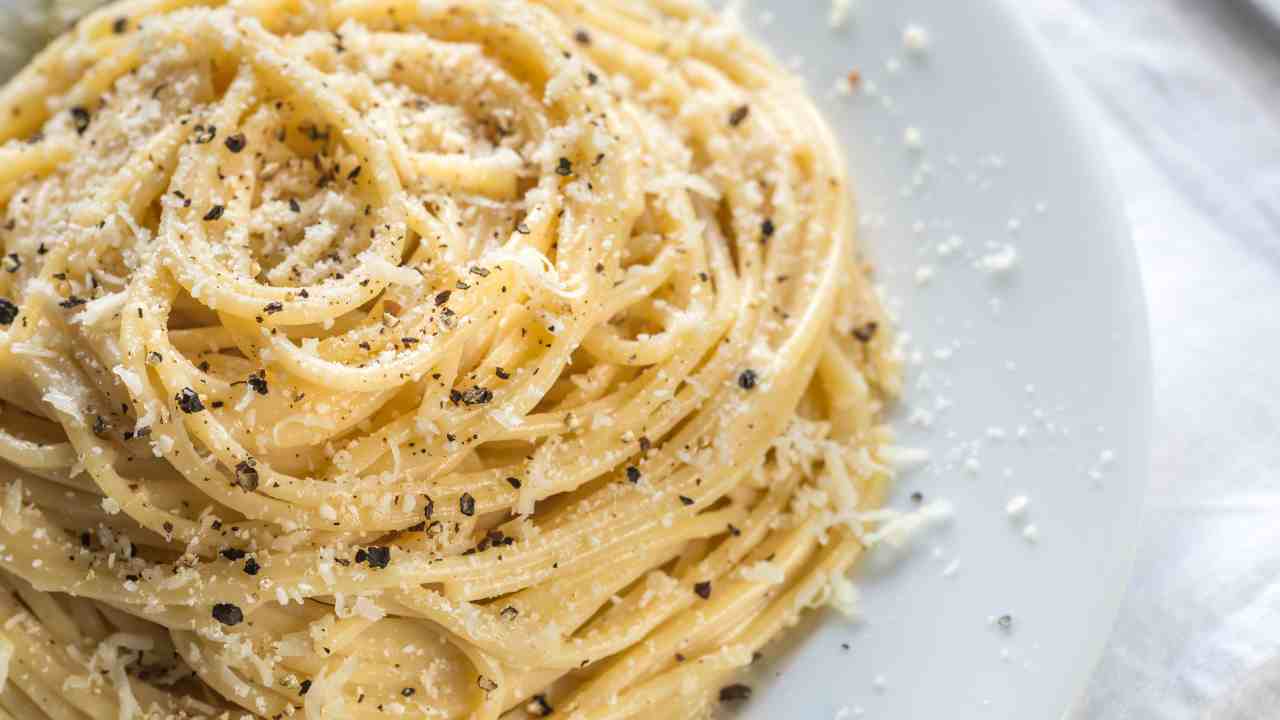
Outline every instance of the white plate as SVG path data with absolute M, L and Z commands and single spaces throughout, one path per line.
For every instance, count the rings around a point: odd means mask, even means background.
M 928 361 L 910 371 L 908 400 L 899 415 L 903 444 L 931 450 L 933 463 L 904 477 L 894 503 L 909 508 L 912 491 L 953 502 L 958 514 L 948 526 L 932 530 L 895 557 L 879 552 L 860 568 L 864 620 L 853 624 L 827 612 L 767 651 L 754 697 L 744 708 L 746 718 L 889 718 L 1057 718 L 1077 697 L 1109 634 L 1138 536 L 1137 517 L 1148 465 L 1149 367 L 1145 319 L 1133 251 L 1098 146 L 1082 128 L 1077 109 L 1019 21 L 994 0 L 954 3 L 932 0 L 862 1 L 842 30 L 827 27 L 828 0 L 755 0 L 743 18 L 785 58 L 801 57 L 801 69 L 845 144 L 866 223 L 861 236 L 903 329 Z M 989 243 L 1016 247 L 1018 262 L 1011 272 L 997 277 L 972 267 Z M 1026 517 L 1038 527 L 1041 541 L 1031 546 L 1004 511 L 1007 500 L 1021 493 L 1031 498 Z M 903 48 L 903 30 L 912 23 L 928 30 L 928 53 L 915 58 Z M 863 89 L 846 98 L 832 95 L 834 81 L 856 67 L 864 77 Z M 928 430 L 906 422 L 914 408 L 935 413 Z M 917 153 L 903 144 L 906 128 L 919 128 L 924 147 Z M 953 234 L 966 242 L 947 258 L 937 250 Z M 1014 620 L 1008 633 L 988 621 L 1007 612 Z M 921 287 L 915 277 L 922 266 L 935 268 L 933 279 Z M 1004 440 L 988 437 L 988 428 L 1006 432 Z M 767 9 L 775 12 L 772 24 L 759 22 Z
M 1129 574 L 1148 469 L 1150 380 L 1146 319 L 1133 247 L 1101 153 L 1068 89 L 1048 65 L 1029 29 L 1001 2 L 858 1 L 843 30 L 827 27 L 828 0 L 755 0 L 741 13 L 745 23 L 785 59 L 794 58 L 846 147 L 864 221 L 861 242 L 873 260 L 901 327 L 927 361 L 909 371 L 908 395 L 898 422 L 903 444 L 930 450 L 932 463 L 903 477 L 893 503 L 908 508 L 912 491 L 955 504 L 955 520 L 924 535 L 896 559 L 880 552 L 860 570 L 864 621 L 852 623 L 830 612 L 804 624 L 799 636 L 769 648 L 755 696 L 744 709 L 745 718 L 885 718 L 1058 718 L 1077 699 L 1107 639 Z M 975 261 L 1008 244 L 1019 258 L 1011 271 L 996 275 L 974 268 Z M 916 56 L 904 48 L 904 30 L 913 24 L 928 31 L 929 50 Z M 862 90 L 841 98 L 831 88 L 853 68 L 862 72 Z M 1031 499 L 1023 522 L 1007 516 L 1006 501 L 1023 493 Z M 934 412 L 929 430 L 905 422 L 916 408 Z M 912 126 L 920 131 L 924 149 L 909 150 L 903 136 Z M 953 234 L 965 242 L 946 258 L 938 251 Z M 1021 534 L 1028 521 L 1040 531 L 1033 545 Z M 1014 619 L 1007 632 L 990 621 L 1005 613 Z M 920 267 L 934 268 L 932 280 L 918 285 Z

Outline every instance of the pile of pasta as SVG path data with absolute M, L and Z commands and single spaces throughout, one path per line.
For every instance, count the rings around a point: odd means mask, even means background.
M 884 410 L 899 384 L 892 336 L 854 244 L 855 225 L 841 153 L 801 85 L 728 19 L 688 0 L 231 0 L 142 0 L 104 7 L 58 39 L 0 91 L 0 459 L 0 718 L 49 718 L 569 718 L 694 717 L 751 693 L 733 675 L 807 607 L 850 596 L 846 574 L 865 547 L 890 476 Z

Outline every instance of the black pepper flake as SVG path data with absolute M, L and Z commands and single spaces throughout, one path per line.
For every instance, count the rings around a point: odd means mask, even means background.
M 202 219 L 205 221 L 216 221 L 222 217 L 225 209 L 224 205 L 215 204 L 205 214 Z
M 506 606 L 500 611 L 500 615 L 504 620 L 511 621 L 515 620 L 518 617 L 519 613 L 517 609 L 511 606 Z
M 745 121 L 749 115 L 750 109 L 748 105 L 743 105 L 734 109 L 730 114 L 728 120 L 730 127 L 737 127 Z
M 1007 613 L 998 618 L 997 623 L 1001 629 L 1007 631 L 1011 629 L 1013 624 L 1013 617 Z
M 641 473 L 637 467 L 633 466 L 628 466 L 625 471 L 627 480 L 633 484 L 638 483 L 641 477 Z
M 37 254 L 43 256 L 49 251 L 45 244 L 42 241 L 37 248 Z
M 469 269 L 469 273 L 476 275 L 480 277 L 489 277 L 490 272 L 487 268 L 476 266 L 474 266 Z
M 767 218 L 761 223 L 761 234 L 766 238 L 772 237 L 776 231 L 776 227 L 771 219 Z
M 70 111 L 75 129 L 78 135 L 83 135 L 89 127 L 90 121 L 90 114 L 88 110 L 81 106 L 73 106 Z
M 521 481 L 515 477 L 507 477 L 506 482 L 511 485 L 512 488 L 516 489 L 520 489 L 522 485 Z
M 68 309 L 74 308 L 86 304 L 87 301 L 75 295 L 71 295 L 66 299 L 58 303 L 61 308 Z
M 295 198 L 290 198 L 288 202 L 289 207 L 291 211 L 298 214 L 301 210 L 300 204 L 298 202 Z
M 693 505 L 695 501 L 691 498 L 687 496 L 683 495 L 678 496 L 680 502 L 685 506 L 689 506 Z
M 463 392 L 461 398 L 462 402 L 468 406 L 480 405 L 489 403 L 493 398 L 493 392 L 487 388 L 476 386 Z
M 406 698 L 411 697 L 415 694 L 415 689 L 411 687 L 406 687 L 401 690 L 401 695 Z
M 219 622 L 227 626 L 234 626 L 239 624 L 244 620 L 242 610 L 234 604 L 228 603 L 216 603 L 212 609 L 212 617 Z
M 558 175 L 567 177 L 572 174 L 572 163 L 568 158 L 560 157 L 555 171 Z
M 89 531 L 84 531 L 80 533 L 79 539 L 81 546 L 86 549 L 90 548 L 92 543 L 92 537 Z
M 441 306 L 448 302 L 451 296 L 452 290 L 445 290 L 435 295 L 434 301 L 436 306 Z
M 738 381 L 738 386 L 745 390 L 750 390 L 756 387 L 758 380 L 758 375 L 754 370 L 748 369 L 739 374 Z
M 257 562 L 255 558 L 248 558 L 245 563 L 243 569 L 245 573 L 251 576 L 258 574 L 260 567 L 259 563 Z
M 236 483 L 249 492 L 256 490 L 259 484 L 259 474 L 256 468 L 256 461 L 251 458 L 238 463 L 235 469 Z
M 112 24 L 112 30 L 114 34 L 124 34 L 128 28 L 128 19 L 125 17 L 119 17 L 114 20 Z
M 598 75 L 594 72 L 588 71 L 586 76 L 589 84 L 591 85 L 595 85 L 598 83 L 599 79 Z
M 244 550 L 237 548 L 228 548 L 221 551 L 220 555 L 226 559 L 232 561 L 236 561 L 242 559 L 246 556 L 246 552 Z
M 470 285 L 460 279 L 456 281 L 455 286 L 456 289 L 464 291 L 470 289 Z
M 583 29 L 578 29 L 574 34 L 575 41 L 581 45 L 588 46 L 592 43 L 591 37 L 587 30 Z
M 195 133 L 195 140 L 196 144 L 206 144 L 211 142 L 216 136 L 217 131 L 216 126 L 211 125 L 206 126 L 199 124 L 194 127 Z
M 863 343 L 869 343 L 875 336 L 878 329 L 878 322 L 871 321 L 862 326 L 856 327 L 851 331 L 854 338 Z
M 652 443 L 650 439 L 646 436 L 641 436 L 638 441 L 641 452 L 648 452 L 652 447 Z
M 106 419 L 99 415 L 95 417 L 95 418 L 92 428 L 95 435 L 102 436 L 109 430 L 110 426 Z
M 478 687 L 487 693 L 497 689 L 499 684 L 483 675 L 479 675 L 477 681 Z
M 224 142 L 226 148 L 233 153 L 239 153 L 246 147 L 246 139 L 243 133 L 237 133 L 227 137 Z
M 193 389 L 189 387 L 185 387 L 175 396 L 179 409 L 188 414 L 202 412 L 205 408 L 197 392 Z
M 499 379 L 506 380 L 510 378 L 510 374 L 501 367 L 500 366 L 495 368 L 495 374 Z
M 299 687 L 299 696 L 305 696 L 308 692 L 312 685 L 312 680 L 308 679 L 302 682 Z
M 136 429 L 133 436 L 140 439 L 148 437 L 151 435 L 152 429 L 150 426 L 144 426 Z
M 357 166 L 346 175 L 348 181 L 355 181 L 359 176 L 362 170 L 362 166 Z
M 475 498 L 468 493 L 464 492 L 459 499 L 459 504 L 460 512 L 465 516 L 470 517 L 475 514 Z
M 719 696 L 720 702 L 727 702 L 744 701 L 750 698 L 752 690 L 749 686 L 742 684 L 731 684 L 720 689 Z
M 527 224 L 523 223 L 516 224 L 516 231 L 520 234 L 527 235 L 531 233 L 531 231 Z
M 373 546 L 368 548 L 367 553 L 367 561 L 369 566 L 374 569 L 382 569 L 387 567 L 390 561 L 391 555 L 391 548 L 384 546 Z
M 6 262 L 5 266 L 5 270 L 11 273 L 16 273 L 22 268 L 22 258 L 15 253 L 10 253 L 5 258 Z
M 923 502 L 924 498 L 923 493 L 916 491 L 918 492 L 913 492 L 910 496 L 911 501 L 914 503 L 919 504 Z
M 741 530 L 732 524 L 728 524 L 727 528 L 731 536 L 737 537 L 741 535 Z
M 273 301 L 263 307 L 263 312 L 269 315 L 283 311 L 283 303 L 278 301 Z
M 251 389 L 261 395 L 267 395 L 269 389 L 264 369 L 256 373 L 251 375 L 247 378 L 247 382 Z
M 544 694 L 538 694 L 533 696 L 525 709 L 536 717 L 547 717 L 553 713 L 553 708 L 548 702 Z
M 424 510 L 424 514 L 425 518 L 429 519 L 433 517 L 434 511 L 434 502 L 432 498 L 426 495 L 426 504 Z
M 359 564 L 367 562 L 368 557 L 368 552 L 364 549 L 358 549 L 354 556 L 355 562 Z
M 694 592 L 701 598 L 705 600 L 711 596 L 712 588 L 710 581 L 704 581 L 694 584 Z

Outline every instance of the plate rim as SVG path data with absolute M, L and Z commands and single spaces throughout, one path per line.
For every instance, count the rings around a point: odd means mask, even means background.
M 1152 473 L 1154 412 L 1154 370 L 1149 303 L 1132 224 L 1126 211 L 1123 190 L 1102 138 L 1101 108 L 1088 100 L 1081 80 L 1054 54 L 1022 5 L 1012 0 L 997 0 L 996 4 L 1013 25 L 1013 34 L 1028 45 L 1029 54 L 1039 73 L 1053 82 L 1052 94 L 1062 107 L 1055 111 L 1087 152 L 1079 166 L 1103 188 L 1104 204 L 1097 208 L 1111 230 L 1106 241 L 1114 246 L 1122 265 L 1116 274 L 1132 285 L 1125 319 L 1131 334 L 1132 352 L 1125 360 L 1138 369 L 1134 394 L 1138 405 L 1125 417 L 1136 440 L 1126 451 L 1136 454 L 1139 473 L 1127 481 L 1135 487 L 1133 502 L 1126 508 L 1131 530 L 1116 553 L 1121 555 L 1103 589 L 1102 609 L 1106 631 L 1082 640 L 1088 660 L 1073 671 L 1067 704 L 1060 715 L 1064 720 L 1080 708 L 1086 698 L 1089 685 L 1101 666 L 1132 582 L 1137 557 L 1144 535 L 1145 511 Z

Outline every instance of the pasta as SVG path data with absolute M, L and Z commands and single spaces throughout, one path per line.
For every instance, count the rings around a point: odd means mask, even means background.
M 727 18 L 688 0 L 231 0 L 133 0 L 96 11 L 55 41 L 0 91 L 0 297 L 0 455 L 7 464 L 0 513 L 0 718 L 351 718 L 696 717 L 750 693 L 732 676 L 806 608 L 849 596 L 844 576 L 873 537 L 890 472 L 891 438 L 882 416 L 900 381 L 891 333 L 855 248 L 849 189 L 838 146 L 801 86 Z

